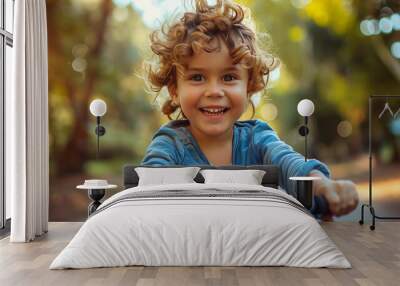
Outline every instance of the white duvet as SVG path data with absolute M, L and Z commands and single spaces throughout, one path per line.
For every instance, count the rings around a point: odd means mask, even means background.
M 135 265 L 156 266 L 278 266 L 347 268 L 351 268 L 350 263 L 327 235 L 316 220 L 305 210 L 297 200 L 283 191 L 262 186 L 230 184 L 205 184 L 192 183 L 157 186 L 143 186 L 127 189 L 109 198 L 99 207 L 98 211 L 85 222 L 72 240 L 55 259 L 49 269 L 106 267 Z M 149 194 L 165 194 L 177 190 L 172 197 L 145 197 Z M 207 194 L 221 194 L 227 192 L 227 196 L 208 196 Z M 190 196 L 190 192 L 204 195 L 200 196 Z M 253 191 L 260 196 L 252 196 Z

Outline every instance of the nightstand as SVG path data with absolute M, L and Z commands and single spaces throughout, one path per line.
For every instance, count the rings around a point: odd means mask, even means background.
M 85 180 L 85 182 L 83 185 L 79 185 L 75 188 L 80 189 L 85 189 L 89 192 L 88 193 L 89 198 L 93 201 L 89 204 L 88 209 L 88 218 L 93 212 L 97 211 L 96 210 L 101 204 L 100 200 L 104 197 L 106 188 L 107 189 L 113 189 L 117 187 L 117 185 L 112 185 L 107 183 L 107 180 Z

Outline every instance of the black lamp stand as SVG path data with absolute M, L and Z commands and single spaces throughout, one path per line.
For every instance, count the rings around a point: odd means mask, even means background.
M 101 204 L 100 200 L 104 197 L 105 193 L 105 189 L 89 189 L 88 191 L 88 195 L 89 197 L 92 201 L 88 207 L 88 217 L 93 213 L 96 211 L 96 210 Z
M 368 207 L 372 216 L 372 224 L 370 227 L 371 231 L 375 229 L 375 220 L 376 218 L 381 219 L 400 219 L 400 217 L 385 217 L 376 215 L 372 200 L 372 142 L 371 144 L 372 138 L 372 100 L 378 98 L 400 98 L 400 95 L 381 96 L 377 95 L 370 95 L 369 100 L 369 204 L 363 204 L 361 208 L 361 218 L 359 222 L 362 225 L 364 222 L 364 207 Z
M 295 178 L 292 180 L 295 180 L 297 186 L 296 191 L 297 189 L 297 195 L 296 193 L 297 198 L 307 209 L 311 209 L 313 204 L 313 190 L 312 192 L 313 185 L 313 181 L 311 180 L 307 180 Z M 309 134 L 308 121 L 308 116 L 304 116 L 304 125 L 300 126 L 299 130 L 298 130 L 300 135 L 304 137 L 305 137 L 305 152 L 304 150 L 305 158 L 306 163 L 307 161 L 308 156 L 307 139 L 307 135 Z
M 97 150 L 96 159 L 100 158 L 99 157 L 99 137 L 104 135 L 106 131 L 105 127 L 100 124 L 100 116 L 96 116 L 97 125 L 95 131 L 96 136 L 97 134 Z
M 307 162 L 308 155 L 307 140 L 307 136 L 309 132 L 308 123 L 308 116 L 306 116 L 304 117 L 305 121 L 304 125 L 302 125 L 299 129 L 299 134 L 304 137 L 305 137 L 305 161 Z

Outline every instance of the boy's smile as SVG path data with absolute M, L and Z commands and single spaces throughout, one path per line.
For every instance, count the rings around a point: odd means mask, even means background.
M 214 140 L 216 141 L 231 138 L 233 124 L 237 121 L 247 108 L 248 98 L 247 92 L 248 76 L 248 71 L 239 64 L 234 65 L 228 49 L 221 40 L 221 48 L 213 52 L 207 52 L 203 51 L 193 55 L 187 62 L 186 69 L 178 71 L 176 93 L 173 100 L 181 106 L 182 111 L 190 123 L 189 127 L 194 136 L 199 140 Z
M 229 111 L 230 108 L 226 106 L 218 105 L 207 105 L 209 106 L 200 107 L 199 109 L 204 115 L 207 119 L 212 120 L 221 120 L 224 118 L 224 114 Z

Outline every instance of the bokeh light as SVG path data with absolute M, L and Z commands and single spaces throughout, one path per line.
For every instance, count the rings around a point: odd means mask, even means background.
M 368 19 L 366 20 L 361 21 L 360 26 L 361 33 L 366 36 L 378 35 L 380 32 L 379 23 L 378 21 L 373 19 L 369 20 Z
M 400 59 L 400 42 L 398 41 L 396 42 L 394 42 L 391 46 L 391 52 L 394 57 Z
M 76 57 L 72 63 L 72 66 L 73 70 L 77 72 L 81 72 L 81 73 L 85 71 L 87 66 L 87 61 L 83 58 L 77 57 L 77 59 Z
M 345 120 L 343 121 L 341 121 L 337 126 L 337 132 L 340 137 L 345 138 L 349 137 L 352 133 L 352 125 L 349 121 Z
M 370 36 L 371 34 L 371 32 L 369 28 L 369 20 L 364 20 L 360 22 L 360 30 L 362 34 L 366 36 Z
M 393 24 L 391 20 L 389 18 L 385 17 L 379 20 L 379 28 L 382 33 L 388 34 L 392 32 L 393 28 Z
M 392 22 L 393 28 L 395 30 L 400 30 L 400 14 L 396 13 L 398 14 L 393 14 L 390 18 Z
M 262 108 L 260 113 L 263 120 L 268 121 L 272 121 L 276 119 L 278 115 L 278 109 L 275 104 L 271 103 L 266 103 Z
M 390 130 L 393 135 L 398 136 L 400 135 L 400 118 L 395 118 L 397 119 L 392 120 L 390 124 Z
M 363 35 L 368 36 L 376 35 L 380 33 L 388 34 L 394 32 L 392 31 L 396 31 L 400 30 L 400 13 L 385 13 L 386 17 L 382 17 L 378 20 L 372 19 L 366 19 L 360 22 L 360 30 Z

